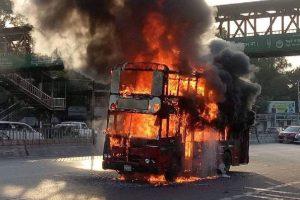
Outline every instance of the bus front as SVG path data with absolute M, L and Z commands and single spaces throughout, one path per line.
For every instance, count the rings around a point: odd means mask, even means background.
M 168 70 L 167 66 L 156 64 L 137 63 L 131 64 L 127 63 L 112 70 L 112 79 L 109 106 L 109 112 L 106 135 L 103 154 L 103 169 L 112 169 L 124 173 L 138 172 L 160 174 L 166 171 L 172 158 L 169 149 L 179 149 L 174 147 L 174 137 L 162 137 L 162 125 L 165 117 L 162 116 L 162 108 L 165 84 L 165 76 Z

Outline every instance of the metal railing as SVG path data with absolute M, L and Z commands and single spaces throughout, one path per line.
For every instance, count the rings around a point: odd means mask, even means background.
M 275 30 L 271 32 L 271 34 L 268 32 L 255 32 L 257 33 L 251 32 L 245 34 L 247 35 L 241 34 L 243 33 L 234 34 L 230 34 L 230 37 L 228 38 L 239 38 L 244 37 L 257 36 L 274 35 L 284 34 L 291 33 L 299 33 L 299 30 L 297 29 L 290 29 L 285 32 L 284 32 L 281 30 Z
M 7 121 L 17 121 L 21 120 L 24 116 L 24 115 L 33 110 L 34 110 L 34 107 L 27 106 L 21 105 L 20 106 L 20 107 L 15 110 L 14 110 L 5 117 L 0 120 Z
M 66 103 L 65 98 L 54 98 L 50 96 L 41 90 L 19 75 L 15 73 L 12 73 L 8 74 L 2 74 L 2 78 L 3 77 L 8 80 L 23 91 L 28 95 L 49 109 L 54 110 L 64 110 L 66 107 Z
M 298 114 L 256 114 L 256 121 L 268 121 L 277 119 L 276 120 L 276 121 L 281 120 L 298 120 L 299 116 Z
M 278 134 L 272 133 L 273 134 L 262 132 L 258 132 L 257 134 L 254 132 L 252 132 L 249 139 L 250 143 L 273 143 L 278 142 Z
M 95 143 L 95 139 L 96 135 L 93 130 L 82 132 L 78 130 L 66 131 L 68 130 L 60 130 L 53 128 L 46 128 L 42 129 L 38 129 L 37 131 L 19 130 L 0 130 L 0 146 L 4 146 L 25 145 L 23 144 L 29 145 L 33 145 L 56 144 L 66 144 L 70 143 L 75 144 L 86 144 L 91 143 L 91 144 Z
M 21 108 L 21 106 L 22 106 L 20 102 L 18 102 L 10 106 L 6 109 L 0 112 L 0 120 L 6 120 L 10 114 Z

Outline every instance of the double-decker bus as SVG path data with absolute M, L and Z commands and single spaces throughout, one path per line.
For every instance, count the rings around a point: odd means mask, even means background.
M 229 171 L 230 165 L 248 164 L 249 158 L 248 154 L 249 144 L 249 133 L 247 128 L 243 134 L 231 134 L 230 127 L 223 130 L 218 130 L 203 123 L 203 129 L 190 131 L 189 127 L 194 126 L 187 121 L 187 112 L 179 105 L 183 103 L 188 104 L 184 100 L 188 94 L 193 94 L 212 107 L 203 118 L 213 118 L 217 116 L 216 110 L 217 104 L 209 102 L 210 91 L 206 88 L 206 81 L 201 72 L 190 74 L 186 74 L 171 70 L 165 65 L 154 63 L 126 63 L 115 67 L 112 71 L 112 77 L 106 133 L 103 155 L 103 169 L 113 169 L 122 174 L 128 174 L 137 172 L 151 174 L 163 174 L 168 181 L 173 181 L 179 174 L 196 175 L 203 174 L 203 169 L 208 167 L 210 171 L 217 171 L 215 167 L 222 163 L 225 171 Z

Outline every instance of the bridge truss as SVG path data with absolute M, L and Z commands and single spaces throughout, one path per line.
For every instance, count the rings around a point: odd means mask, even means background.
M 279 34 L 300 32 L 300 4 L 299 0 L 270 0 L 266 1 L 262 1 L 256 2 L 235 4 L 229 5 L 218 6 L 218 11 L 217 15 L 216 20 L 219 24 L 218 31 L 222 34 L 227 38 L 245 37 L 250 36 L 266 35 Z M 258 26 L 259 27 L 265 30 L 258 30 Z M 224 35 L 224 29 L 226 30 L 226 34 Z M 264 19 L 263 21 L 259 21 L 259 19 Z
M 220 37 L 226 40 L 242 43 L 245 45 L 245 52 L 251 57 L 260 57 L 283 56 L 300 55 L 300 4 L 299 0 L 266 0 L 264 1 L 217 6 L 218 10 L 216 20 Z
M 13 15 L 12 10 L 12 6 L 10 0 L 0 0 L 0 53 L 3 54 L 28 54 L 32 53 L 32 39 L 30 33 L 31 29 L 33 28 L 27 25 L 24 25 L 24 23 L 20 16 Z

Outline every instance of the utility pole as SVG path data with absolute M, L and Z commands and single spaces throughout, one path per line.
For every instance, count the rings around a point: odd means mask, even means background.
M 299 82 L 300 82 L 298 79 L 297 81 L 297 90 L 298 104 L 298 113 L 300 113 L 300 106 L 299 108 L 300 104 L 300 95 Z
M 95 81 L 92 81 L 92 88 L 91 103 L 91 123 L 92 129 L 94 129 L 94 125 L 95 111 Z
M 297 92 L 298 102 L 297 103 L 298 107 L 298 111 L 297 122 L 299 126 L 299 121 L 300 107 L 300 87 L 299 89 L 300 85 L 300 80 L 297 80 Z

